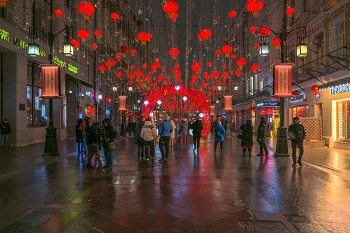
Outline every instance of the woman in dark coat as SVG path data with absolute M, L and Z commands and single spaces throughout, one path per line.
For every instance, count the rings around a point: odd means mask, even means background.
M 242 124 L 240 128 L 242 130 L 241 145 L 243 149 L 243 158 L 245 155 L 245 153 L 248 148 L 249 156 L 250 157 L 251 157 L 251 153 L 253 145 L 253 127 L 251 121 L 252 120 L 246 120 L 246 124 Z
M 80 118 L 80 119 L 77 120 L 77 124 L 75 128 L 76 138 L 76 142 L 78 145 L 78 154 L 79 156 L 82 151 L 84 149 L 82 148 L 83 146 L 83 133 L 81 129 L 80 130 L 80 126 L 83 121 L 84 120 Z
M 216 150 L 218 142 L 220 142 L 221 153 L 223 150 L 223 144 L 226 133 L 225 129 L 224 128 L 221 124 L 221 122 L 222 121 L 218 120 L 216 125 L 214 129 L 215 137 L 214 152 L 216 152 Z

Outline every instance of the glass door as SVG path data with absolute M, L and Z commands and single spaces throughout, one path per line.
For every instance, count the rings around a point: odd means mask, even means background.
M 350 115 L 350 102 L 338 102 L 337 105 L 337 113 L 338 111 L 337 117 L 338 139 L 339 140 L 343 140 L 350 139 Z

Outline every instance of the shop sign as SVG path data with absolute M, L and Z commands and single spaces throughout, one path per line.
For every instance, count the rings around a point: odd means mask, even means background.
M 111 103 L 112 101 L 112 99 L 107 97 L 105 99 L 106 104 L 107 103 Z
M 350 83 L 346 83 L 346 84 L 335 86 L 331 86 L 330 89 L 330 94 L 336 94 L 340 93 L 349 92 L 350 90 Z
M 262 102 L 255 105 L 258 107 L 262 107 L 266 106 L 268 107 L 275 106 L 279 106 L 280 104 L 279 102 L 275 101 L 272 101 L 268 102 Z
M 53 57 L 52 59 L 52 63 L 56 64 L 62 68 L 67 68 L 68 70 L 69 71 L 76 74 L 78 73 L 78 68 L 61 60 L 57 57 Z
M 49 64 L 43 64 L 45 65 L 41 65 L 42 75 L 42 96 L 39 98 L 58 98 L 59 96 L 59 68 L 57 65 Z
M 94 95 L 89 91 L 86 91 L 86 96 L 90 96 L 89 97 Z
M 320 92 L 318 92 L 315 96 L 316 101 L 318 101 L 320 98 Z
M 16 45 L 25 50 L 28 50 L 29 46 L 29 44 L 24 41 L 19 39 L 15 37 L 13 38 L 14 40 L 14 45 Z M 40 50 L 39 51 L 39 56 L 41 57 L 45 57 L 46 55 L 46 53 L 44 51 Z
M 277 64 L 274 66 L 273 79 L 274 79 L 273 86 L 273 96 L 284 97 L 288 97 L 292 96 L 292 67 L 295 65 L 291 63 L 279 63 L 281 64 Z
M 9 32 L 6 31 L 2 29 L 0 29 L 0 39 L 4 41 L 9 42 L 10 41 Z
M 300 94 L 299 96 L 298 94 L 298 98 L 293 97 L 289 98 L 289 101 L 292 102 L 299 101 L 304 99 L 304 94 Z

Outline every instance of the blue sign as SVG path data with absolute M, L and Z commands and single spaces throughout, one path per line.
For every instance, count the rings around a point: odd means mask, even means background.
M 298 94 L 298 98 L 293 97 L 289 98 L 289 100 L 290 102 L 302 100 L 304 99 L 304 94 L 300 94 L 299 96 Z
M 265 102 L 259 103 L 256 105 L 257 107 L 270 106 L 278 106 L 281 104 L 279 102 L 275 101 L 271 101 L 269 102 Z
M 316 101 L 318 101 L 320 98 L 320 92 L 318 92 L 315 96 Z

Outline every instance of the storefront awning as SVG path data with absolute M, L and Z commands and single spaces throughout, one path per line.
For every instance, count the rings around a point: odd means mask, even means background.
M 333 81 L 327 83 L 319 86 L 318 89 L 320 90 L 328 88 L 333 86 L 337 86 L 345 84 L 350 83 L 350 77 L 345 77 L 347 78 L 344 78 Z

